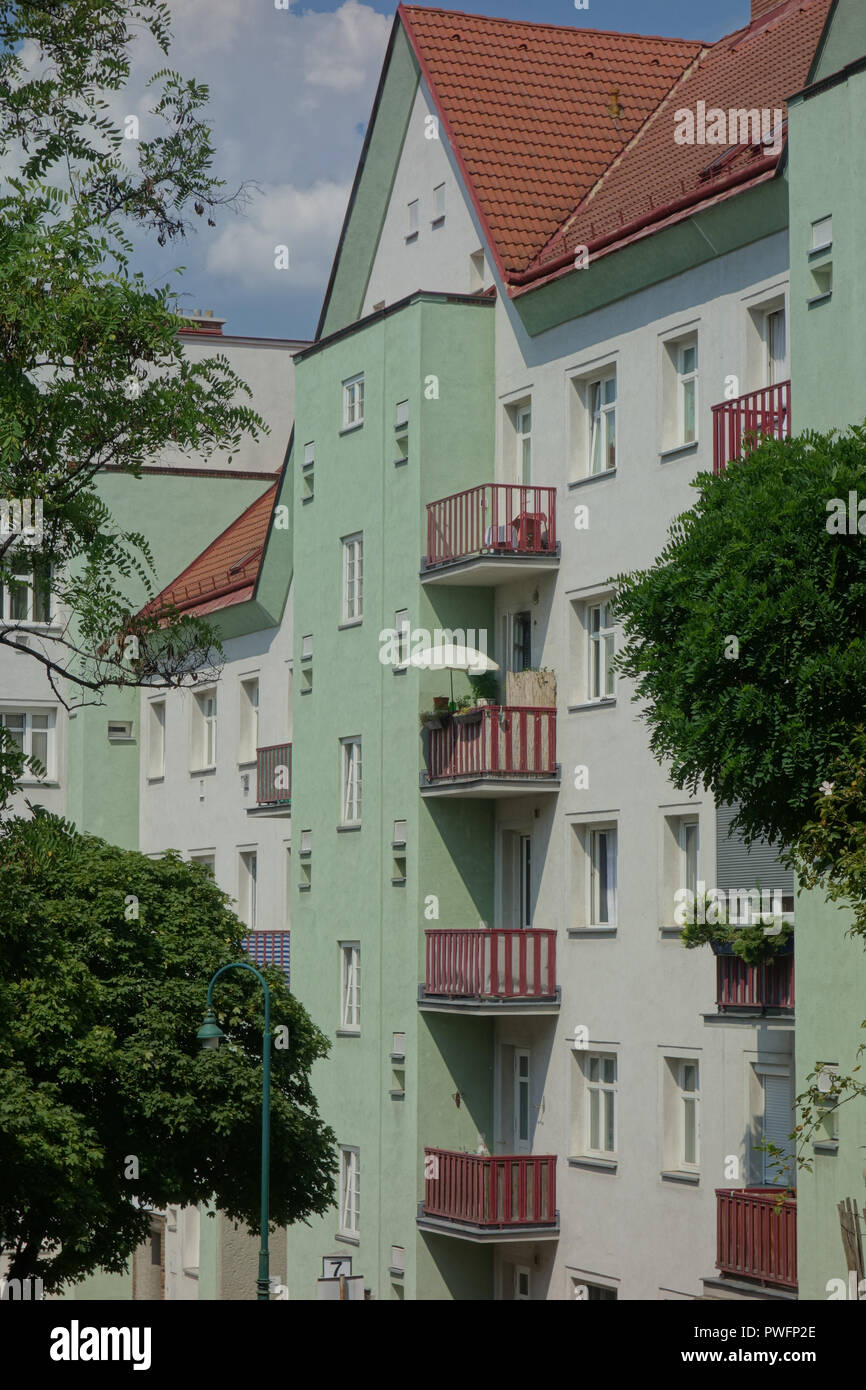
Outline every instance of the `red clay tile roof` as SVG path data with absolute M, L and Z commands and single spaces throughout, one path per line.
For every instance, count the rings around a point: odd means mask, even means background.
M 506 277 L 528 266 L 653 111 L 704 45 L 696 42 L 511 21 L 401 4 L 398 11 L 425 77 L 435 97 L 441 119 L 473 193 Z
M 222 533 L 169 585 L 148 604 L 143 611 L 150 614 L 170 605 L 183 612 L 201 616 L 244 601 L 252 597 L 258 575 L 278 484 L 274 483 Z
M 653 231 L 663 219 L 690 214 L 697 205 L 714 201 L 728 188 L 738 189 L 758 179 L 774 177 L 780 158 L 742 145 L 711 178 L 700 178 L 703 170 L 726 152 L 726 145 L 677 144 L 674 139 L 676 110 L 696 111 L 699 100 L 707 108 L 781 109 L 787 117 L 786 97 L 806 83 L 832 0 L 788 0 L 749 25 L 715 44 L 684 74 L 619 159 L 607 171 L 538 256 L 529 272 L 555 270 L 558 256 L 573 261 L 576 245 L 588 245 L 592 258 L 595 241 L 608 241 L 599 251 L 613 248 L 624 240 Z M 647 222 L 645 229 L 633 226 L 639 218 Z M 670 209 L 675 199 L 688 206 Z

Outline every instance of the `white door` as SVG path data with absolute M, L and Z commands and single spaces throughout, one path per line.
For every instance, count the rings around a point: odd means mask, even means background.
M 519 407 L 515 415 L 516 437 L 516 483 L 527 485 L 532 484 L 532 445 L 531 422 L 531 405 Z
M 530 1105 L 530 1052 L 526 1049 L 514 1048 L 514 1099 L 513 1104 L 514 1126 L 514 1145 L 513 1150 L 514 1154 L 529 1153 L 531 1148 Z
M 519 839 L 519 901 L 517 926 L 521 929 L 530 929 L 532 922 L 531 897 L 531 836 L 521 835 Z
M 762 1135 L 764 1140 L 777 1146 L 787 1157 L 792 1158 L 790 1135 L 795 1125 L 790 1073 L 765 1073 L 762 1078 L 764 1108 L 763 1113 Z M 767 1186 L 786 1186 L 794 1183 L 792 1163 L 785 1168 L 780 1167 L 782 1160 L 762 1150 L 763 1170 L 763 1183 Z

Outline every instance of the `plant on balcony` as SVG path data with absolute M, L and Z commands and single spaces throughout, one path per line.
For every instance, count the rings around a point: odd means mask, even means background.
M 765 964 L 779 955 L 788 953 L 793 941 L 793 925 L 780 919 L 770 923 L 759 920 L 745 925 L 730 921 L 730 911 L 727 901 L 723 903 L 707 892 L 704 896 L 703 910 L 695 913 L 696 920 L 687 922 L 682 930 L 681 942 L 688 949 L 709 945 L 716 954 L 734 954 L 743 959 L 746 964 L 754 966 Z
M 421 727 L 425 729 L 441 729 L 448 717 L 447 702 L 446 703 L 446 709 L 441 709 L 435 708 L 429 711 L 422 711 L 419 716 Z
M 448 713 L 449 701 L 447 696 L 434 696 L 433 703 L 434 713 Z
M 470 675 L 470 683 L 476 704 L 483 702 L 497 705 L 499 696 L 499 681 L 495 673 L 491 671 L 486 671 L 477 675 Z

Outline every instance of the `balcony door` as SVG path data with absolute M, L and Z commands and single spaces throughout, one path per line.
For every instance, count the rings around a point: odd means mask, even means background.
M 765 319 L 766 376 L 767 384 L 771 386 L 787 380 L 789 375 L 785 309 L 782 307 L 766 313 Z
M 756 1064 L 756 1069 L 761 1083 L 763 1107 L 761 1130 L 761 1138 L 779 1148 L 788 1159 L 787 1165 L 782 1168 L 782 1158 L 775 1158 L 761 1148 L 758 1152 L 762 1169 L 762 1185 L 783 1187 L 796 1185 L 791 1141 L 789 1137 L 796 1124 L 791 1071 L 785 1066 Z
M 530 1096 L 531 1055 L 528 1049 L 514 1048 L 513 1053 L 514 1063 L 513 1130 L 513 1154 L 528 1154 L 531 1149 Z
M 531 836 L 513 831 L 504 831 L 502 835 L 502 904 L 501 921 L 503 928 L 513 930 L 526 930 L 532 927 L 532 867 Z

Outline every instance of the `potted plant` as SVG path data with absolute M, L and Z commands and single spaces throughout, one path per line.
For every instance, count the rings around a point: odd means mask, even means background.
M 494 672 L 486 671 L 474 676 L 469 676 L 476 707 L 484 707 L 491 704 L 497 705 L 499 695 L 499 682 Z
M 433 707 L 435 713 L 443 714 L 448 712 L 449 701 L 447 696 L 434 696 L 433 701 Z
M 457 702 L 457 707 L 453 717 L 456 722 L 462 724 L 470 724 L 480 722 L 483 716 L 480 708 L 473 705 L 471 696 L 463 696 Z
M 778 956 L 792 954 L 794 926 L 781 918 L 766 923 L 758 913 L 756 920 L 743 924 L 730 921 L 730 908 L 726 898 L 722 903 L 713 894 L 704 894 L 703 910 L 695 916 L 704 919 L 687 922 L 683 927 L 681 938 L 682 944 L 689 949 L 709 944 L 715 956 L 739 955 L 747 965 L 757 966 L 768 963 Z
M 447 716 L 447 711 L 435 709 L 431 711 L 422 711 L 420 714 L 420 722 L 422 729 L 441 729 L 443 726 L 443 718 Z

